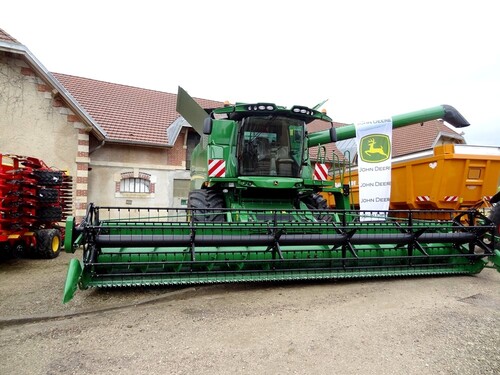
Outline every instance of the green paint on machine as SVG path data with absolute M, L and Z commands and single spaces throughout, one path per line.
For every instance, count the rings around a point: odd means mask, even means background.
M 360 222 L 360 216 L 373 215 L 379 217 L 378 212 L 363 212 L 350 209 L 349 189 L 334 186 L 334 181 L 318 181 L 313 178 L 314 166 L 309 151 L 313 147 L 323 148 L 324 144 L 355 137 L 354 125 L 308 134 L 307 125 L 313 121 L 333 122 L 325 113 L 297 105 L 289 109 L 270 103 L 237 104 L 204 111 L 184 90 L 179 89 L 177 109 L 202 136 L 191 157 L 191 189 L 186 208 L 102 207 L 90 203 L 85 219 L 77 226 L 73 219 L 67 220 L 65 248 L 68 253 L 83 248 L 82 261 L 74 259 L 70 263 L 63 301 L 68 302 L 78 288 L 220 283 L 429 275 L 473 274 L 481 271 L 488 261 L 497 262 L 498 256 L 487 239 L 493 235 L 496 225 L 477 211 L 450 212 L 449 220 L 433 220 L 433 212 L 415 215 L 414 211 L 388 212 L 382 220 Z M 458 127 L 469 125 L 451 106 L 441 106 L 393 117 L 393 128 L 444 117 Z M 366 150 L 378 158 L 387 156 L 390 149 L 389 141 L 375 135 L 366 140 Z M 329 210 L 320 192 L 331 192 L 335 198 L 336 208 Z M 210 164 L 214 160 L 225 161 Z

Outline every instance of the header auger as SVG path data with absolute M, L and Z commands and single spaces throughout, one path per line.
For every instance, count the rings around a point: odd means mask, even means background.
M 83 262 L 72 258 L 65 287 L 64 302 L 69 302 L 77 288 L 153 285 L 171 285 L 238 282 L 450 274 L 473 274 L 481 271 L 490 260 L 497 264 L 500 254 L 494 250 L 494 225 L 491 220 L 474 210 L 456 212 L 448 211 L 448 219 L 433 220 L 434 210 L 415 215 L 415 211 L 388 212 L 385 220 L 360 221 L 360 217 L 378 213 L 350 210 L 348 189 L 334 187 L 334 181 L 314 180 L 314 166 L 309 156 L 308 148 L 354 137 L 354 125 L 308 134 L 306 125 L 315 120 L 332 122 L 327 115 L 307 107 L 295 106 L 289 109 L 270 103 L 238 104 L 205 111 L 183 90 L 179 88 L 177 110 L 202 137 L 192 156 L 191 185 L 187 208 L 154 208 L 100 207 L 90 204 L 85 219 L 77 225 L 72 217 L 67 220 L 65 249 L 70 253 L 83 246 Z M 458 127 L 467 126 L 467 121 L 450 106 L 439 106 L 391 118 L 395 127 L 442 118 Z M 320 192 L 331 192 L 335 197 L 336 209 L 328 209 Z

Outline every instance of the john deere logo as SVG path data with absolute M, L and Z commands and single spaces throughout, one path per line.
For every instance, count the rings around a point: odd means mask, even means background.
M 375 163 L 382 162 L 389 159 L 391 151 L 391 146 L 389 137 L 387 135 L 377 134 L 372 134 L 362 138 L 360 144 L 360 155 L 361 159 L 365 162 L 371 163 Z

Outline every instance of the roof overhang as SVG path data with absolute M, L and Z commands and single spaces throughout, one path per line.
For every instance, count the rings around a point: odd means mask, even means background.
M 450 132 L 451 133 L 445 132 L 439 132 L 434 141 L 432 145 L 432 149 L 433 148 L 437 145 L 438 145 L 441 140 L 450 140 L 455 142 L 453 143 L 461 144 L 465 144 L 466 142 L 464 137 L 456 133 Z
M 184 117 L 180 116 L 173 122 L 173 123 L 168 126 L 167 131 L 168 146 L 173 147 L 179 135 L 181 130 L 183 127 L 187 127 L 192 128 L 192 127 Z
M 106 144 L 111 145 L 111 144 L 118 145 L 127 146 L 125 145 L 133 146 L 137 146 L 153 148 L 170 148 L 174 145 L 163 143 L 144 142 L 142 141 L 135 141 L 119 139 L 108 139 L 110 138 L 106 139 Z
M 80 106 L 76 100 L 44 66 L 31 52 L 27 47 L 21 44 L 0 40 L 0 51 L 4 51 L 23 56 L 27 63 L 46 84 L 53 88 L 53 96 L 59 95 L 65 103 L 77 116 L 81 118 L 83 123 L 90 127 L 91 131 L 98 140 L 105 140 L 107 137 L 105 130 L 101 128 L 93 118 L 86 112 L 84 108 Z

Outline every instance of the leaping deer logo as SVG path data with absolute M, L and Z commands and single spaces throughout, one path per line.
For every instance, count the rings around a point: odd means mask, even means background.
M 383 146 L 375 147 L 376 142 L 374 138 L 372 138 L 368 140 L 368 144 L 369 148 L 363 152 L 369 156 L 371 156 L 374 154 L 379 154 L 385 157 L 386 158 L 388 158 L 388 155 L 386 151 L 385 152 Z

